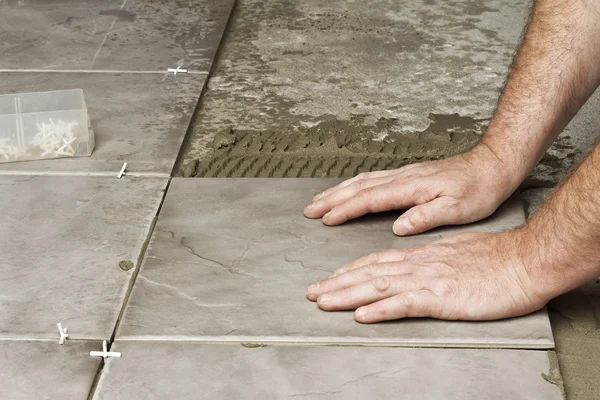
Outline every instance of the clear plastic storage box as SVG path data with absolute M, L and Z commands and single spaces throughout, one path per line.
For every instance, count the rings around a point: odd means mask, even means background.
M 9 162 L 69 157 L 90 156 L 95 144 L 94 138 L 82 89 L 57 91 L 34 93 L 0 95 L 0 162 Z

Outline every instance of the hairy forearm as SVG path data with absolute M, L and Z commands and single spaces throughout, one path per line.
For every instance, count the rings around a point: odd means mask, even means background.
M 600 84 L 600 0 L 536 0 L 528 27 L 521 45 L 513 61 L 512 68 L 492 119 L 479 147 L 491 152 L 501 160 L 513 190 L 529 174 L 558 135 Z
M 600 275 L 600 198 L 597 193 L 600 186 L 600 140 L 595 147 L 578 166 L 573 169 L 565 180 L 559 185 L 540 209 L 519 232 L 522 236 L 522 255 L 531 270 L 532 276 L 537 276 L 541 285 L 540 289 L 550 297 L 563 293 L 591 280 Z

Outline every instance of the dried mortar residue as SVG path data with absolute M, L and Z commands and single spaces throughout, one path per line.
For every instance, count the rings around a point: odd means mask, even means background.
M 541 373 L 542 378 L 548 382 L 558 387 L 561 393 L 563 400 L 567 399 L 566 398 L 564 383 L 560 373 L 558 357 L 554 351 L 548 351 L 547 353 L 549 361 L 550 366 L 548 374 Z

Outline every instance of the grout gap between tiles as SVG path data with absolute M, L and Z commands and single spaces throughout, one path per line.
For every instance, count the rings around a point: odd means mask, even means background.
M 110 351 L 114 342 L 119 326 L 128 303 L 131 293 L 139 272 L 156 225 L 171 183 L 171 178 L 169 178 L 166 185 L 164 192 L 156 213 L 149 228 L 147 236 L 140 250 L 140 253 L 136 262 L 136 266 L 133 270 L 119 314 L 111 335 L 108 341 L 108 350 Z M 101 360 L 101 362 L 96 373 L 88 395 L 88 400 L 92 400 L 94 396 L 96 389 L 104 368 L 105 360 Z
M 94 74 L 150 74 L 173 75 L 166 70 L 107 70 L 85 69 L 0 69 L 0 73 L 71 73 Z M 210 71 L 193 71 L 187 70 L 186 75 L 208 75 Z
M 183 138 L 179 153 L 175 161 L 171 175 L 172 177 L 179 176 L 178 172 L 183 164 L 184 158 L 188 144 L 198 117 L 200 113 L 205 92 L 208 90 L 209 78 L 213 73 L 216 68 L 217 63 L 216 61 L 220 58 L 224 43 L 228 40 L 232 21 L 238 17 L 238 13 L 237 0 L 234 0 L 230 11 L 229 16 L 223 29 L 223 32 L 212 61 L 209 70 L 206 74 L 206 81 L 202 89 L 188 126 L 186 133 Z

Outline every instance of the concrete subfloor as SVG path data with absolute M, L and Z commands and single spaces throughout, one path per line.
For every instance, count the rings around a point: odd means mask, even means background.
M 322 2 L 315 0 L 238 0 L 229 28 L 189 137 L 179 170 L 180 176 L 351 176 L 360 171 L 391 168 L 412 162 L 445 157 L 464 151 L 475 144 L 491 116 L 527 15 L 530 2 L 522 0 L 503 2 L 496 0 L 477 5 L 472 2 L 447 2 L 428 0 L 422 2 L 377 0 L 365 7 L 363 3 L 341 0 Z M 595 399 L 600 391 L 600 372 L 595 362 L 600 354 L 600 286 L 593 283 L 551 301 L 549 308 L 568 399 Z M 564 131 L 537 168 L 521 187 L 530 214 L 564 173 L 593 142 L 600 128 L 600 93 L 596 93 Z

